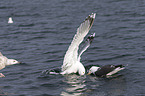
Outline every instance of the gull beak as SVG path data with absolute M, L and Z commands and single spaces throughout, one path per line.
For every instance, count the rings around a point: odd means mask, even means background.
M 19 62 L 16 64 L 21 64 L 23 62 Z
M 92 73 L 90 72 L 86 75 L 90 75 Z

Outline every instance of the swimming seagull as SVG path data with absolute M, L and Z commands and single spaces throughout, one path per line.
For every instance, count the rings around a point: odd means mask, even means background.
M 95 36 L 95 33 L 93 33 L 93 34 L 88 36 L 83 47 L 81 48 L 79 53 L 78 60 L 82 59 L 81 58 L 82 53 L 87 50 L 88 46 L 89 47 L 93 40 Z M 59 74 L 61 74 L 61 68 L 54 68 L 49 70 L 45 70 L 41 73 L 46 74 L 56 74 L 54 75 Z M 88 67 L 91 68 L 89 67 L 93 65 L 90 65 L 86 67 L 88 70 Z
M 88 75 L 91 74 L 95 75 L 96 76 L 103 77 L 107 77 L 111 76 L 124 69 L 125 69 L 125 66 L 121 65 L 107 65 L 100 67 L 96 66 L 92 66 L 89 70 Z
M 13 23 L 12 17 L 9 17 L 8 22 L 9 23 Z
M 21 63 L 17 61 L 18 60 L 10 59 L 6 58 L 8 57 L 3 56 L 1 52 L 0 53 L 0 70 L 4 68 L 8 65 L 11 65 Z M 0 73 L 0 77 L 6 77 L 1 73 Z
M 92 14 L 88 16 L 86 20 L 81 24 L 77 30 L 77 32 L 74 37 L 64 57 L 63 64 L 61 68 L 61 71 L 63 71 L 59 74 L 66 74 L 77 73 L 78 71 L 79 75 L 84 75 L 85 73 L 85 69 L 83 65 L 80 61 L 80 58 L 82 54 L 88 47 L 91 42 L 91 38 L 89 39 L 88 37 L 89 43 L 80 53 L 79 55 L 78 52 L 78 51 L 80 43 L 84 40 L 84 38 L 88 33 L 92 26 L 96 15 L 96 13 L 92 13 Z M 91 37 L 96 35 L 94 34 Z

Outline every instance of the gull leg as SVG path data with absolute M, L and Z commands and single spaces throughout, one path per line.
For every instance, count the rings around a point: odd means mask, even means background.
M 1 73 L 0 73 L 0 77 L 6 77 Z

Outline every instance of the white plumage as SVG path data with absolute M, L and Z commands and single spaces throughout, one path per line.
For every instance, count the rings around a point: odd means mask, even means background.
M 71 43 L 71 44 L 68 49 L 64 57 L 64 59 L 63 64 L 61 68 L 62 68 L 61 71 L 62 71 L 61 74 L 66 74 L 77 73 L 77 71 L 80 75 L 84 75 L 85 73 L 85 69 L 83 65 L 80 61 L 78 54 L 78 51 L 80 43 L 84 40 L 84 38 L 88 33 L 90 29 L 91 28 L 95 18 L 96 14 L 95 13 L 91 13 L 93 14 L 89 15 L 87 19 L 81 24 L 77 30 L 77 32 L 74 37 Z
M 21 63 L 16 60 L 12 59 L 10 59 L 6 58 L 8 57 L 3 56 L 1 52 L 0 53 L 0 70 L 6 67 L 6 66 L 15 64 L 19 63 Z M 4 77 L 5 76 L 1 73 L 0 72 L 0 77 Z
M 9 23 L 13 23 L 12 17 L 9 17 L 8 22 Z

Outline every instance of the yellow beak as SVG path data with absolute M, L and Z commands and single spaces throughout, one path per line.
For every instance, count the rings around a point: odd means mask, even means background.
M 92 73 L 90 72 L 86 75 L 90 75 Z

